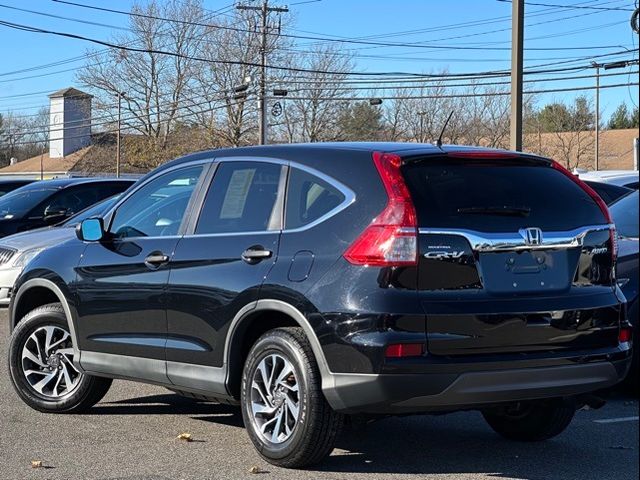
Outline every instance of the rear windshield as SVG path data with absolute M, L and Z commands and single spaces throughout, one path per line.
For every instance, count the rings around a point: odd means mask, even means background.
M 464 160 L 440 157 L 416 162 L 403 166 L 403 172 L 414 201 L 420 227 L 431 227 L 466 229 L 489 232 L 514 232 L 521 228 L 536 227 L 549 231 L 564 231 L 588 225 L 605 223 L 605 218 L 596 203 L 576 184 L 560 172 L 548 166 L 511 160 L 485 161 Z

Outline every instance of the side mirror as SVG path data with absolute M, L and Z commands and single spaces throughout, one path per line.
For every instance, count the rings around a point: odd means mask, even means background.
M 100 218 L 90 218 L 86 219 L 76 226 L 76 234 L 79 239 L 85 241 L 91 242 L 95 242 L 101 240 L 104 236 L 104 231 L 103 220 Z
M 71 212 L 67 208 L 63 207 L 47 207 L 44 213 L 43 219 L 45 223 L 49 225 L 53 225 L 62 221 L 69 217 Z

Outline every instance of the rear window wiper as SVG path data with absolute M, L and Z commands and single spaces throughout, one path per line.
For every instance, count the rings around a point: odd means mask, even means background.
M 458 208 L 456 212 L 463 214 L 484 214 L 493 215 L 516 216 L 526 217 L 531 213 L 531 209 L 527 207 L 499 206 L 494 206 L 482 207 L 476 206 L 478 207 L 466 207 Z

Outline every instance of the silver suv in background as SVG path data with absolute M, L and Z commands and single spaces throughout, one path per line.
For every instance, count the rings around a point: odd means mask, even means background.
M 114 205 L 119 195 L 116 195 L 100 202 L 80 212 L 57 226 L 44 228 L 23 232 L 6 237 L 0 240 L 0 308 L 8 306 L 11 296 L 14 283 L 26 264 L 43 250 L 49 247 L 63 242 L 75 236 L 75 227 L 85 219 L 101 215 Z

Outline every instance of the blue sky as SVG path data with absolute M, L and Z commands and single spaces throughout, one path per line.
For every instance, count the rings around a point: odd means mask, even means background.
M 508 69 L 510 65 L 510 23 L 511 3 L 499 0 L 326 0 L 314 1 L 294 0 L 289 3 L 293 17 L 292 34 L 346 37 L 374 37 L 373 41 L 404 43 L 433 41 L 437 45 L 457 46 L 460 50 L 442 50 L 402 46 L 384 47 L 365 45 L 343 45 L 344 49 L 356 48 L 358 70 L 383 71 L 430 72 L 446 69 L 452 73 Z M 560 62 L 572 62 L 558 65 L 588 65 L 592 59 L 577 59 L 630 49 L 638 56 L 638 36 L 633 34 L 629 25 L 630 9 L 634 7 L 634 0 L 530 0 L 534 3 L 584 7 L 579 9 L 559 8 L 530 4 L 526 6 L 525 51 L 525 67 Z M 81 55 L 94 46 L 81 41 L 13 30 L 0 25 L 0 112 L 9 111 L 32 113 L 48 102 L 45 93 L 76 84 L 73 69 L 83 64 L 78 62 L 21 72 L 14 72 Z M 0 6 L 1 20 L 109 40 L 115 30 L 10 10 Z M 45 0 L 0 0 L 0 4 L 119 26 L 127 26 L 127 16 L 98 12 Z M 630 107 L 638 104 L 638 87 L 623 87 L 601 90 L 601 109 L 605 120 L 620 102 L 626 101 Z M 603 85 L 638 81 L 637 66 L 609 72 L 626 74 L 601 79 Z M 559 82 L 538 82 L 531 88 L 546 89 L 593 85 L 593 79 L 579 79 Z M 129 0 L 77 0 L 82 3 L 128 10 L 133 2 Z M 543 94 L 540 101 L 569 100 L 580 92 Z M 205 0 L 205 7 L 213 11 L 229 6 L 232 0 Z M 602 62 L 632 57 L 632 53 L 593 59 Z M 589 75 L 592 69 L 571 75 Z M 301 48 L 310 41 L 299 40 Z M 458 25 L 478 21 L 477 25 Z M 593 91 L 581 92 L 593 97 Z

